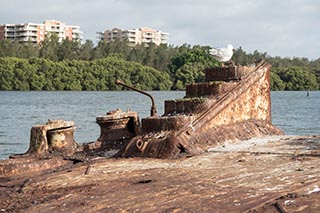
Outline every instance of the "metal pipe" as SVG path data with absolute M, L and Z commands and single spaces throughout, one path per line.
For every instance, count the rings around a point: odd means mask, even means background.
M 146 92 L 139 89 L 133 87 L 129 85 L 123 83 L 121 80 L 117 79 L 116 81 L 115 79 L 115 84 L 120 85 L 121 85 L 130 89 L 138 92 L 147 96 L 151 99 L 152 104 L 150 112 L 150 117 L 158 117 L 155 103 L 153 96 Z

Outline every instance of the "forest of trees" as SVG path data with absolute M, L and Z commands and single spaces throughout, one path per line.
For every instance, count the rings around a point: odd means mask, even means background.
M 124 88 L 115 85 L 113 80 L 118 79 L 144 90 L 183 90 L 186 84 L 203 81 L 204 75 L 203 70 L 208 67 L 220 66 L 219 62 L 208 54 L 209 46 L 189 45 L 174 46 L 166 45 L 157 46 L 153 44 L 147 46 L 143 44 L 131 47 L 124 41 L 117 41 L 110 43 L 101 42 L 94 46 L 93 42 L 88 40 L 84 43 L 67 40 L 59 43 L 57 37 L 53 35 L 37 46 L 31 43 L 19 43 L 6 40 L 0 42 L 0 90 L 119 90 Z M 320 58 L 311 62 L 306 58 L 290 58 L 272 57 L 267 54 L 256 51 L 247 54 L 241 47 L 236 50 L 232 59 L 236 64 L 245 65 L 251 64 L 258 60 L 264 59 L 272 64 L 271 77 L 271 90 L 318 90 L 320 86 Z
M 252 61 L 258 60 L 262 59 L 272 64 L 271 73 L 271 90 L 318 90 L 320 89 L 320 57 L 316 60 L 311 61 L 306 58 L 300 58 L 296 57 L 292 58 L 271 57 L 266 53 L 261 53 L 257 51 L 253 53 L 248 54 L 239 47 L 236 51 L 232 59 L 239 64 L 243 65 L 252 63 Z

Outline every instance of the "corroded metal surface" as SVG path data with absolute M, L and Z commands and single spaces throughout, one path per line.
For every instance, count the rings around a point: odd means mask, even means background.
M 151 119 L 142 120 L 142 126 L 144 126 L 144 122 L 149 123 L 146 126 L 152 121 L 154 132 L 168 131 L 163 138 L 142 137 L 134 138 L 116 155 L 128 157 L 133 156 L 167 158 L 175 158 L 185 154 L 195 155 L 206 152 L 208 148 L 216 146 L 220 144 L 253 137 L 269 135 L 280 135 L 284 133 L 271 123 L 270 79 L 270 71 L 271 65 L 263 62 L 254 67 L 241 67 L 241 72 L 233 72 L 239 70 L 233 67 L 225 68 L 219 71 L 224 71 L 231 70 L 228 75 L 228 79 L 233 74 L 242 73 L 238 82 L 227 90 L 220 90 L 220 93 L 215 95 L 204 98 L 200 106 L 201 110 L 192 112 L 181 110 L 178 108 L 184 109 L 190 104 L 189 101 L 179 101 L 173 104 L 173 102 L 166 105 L 169 109 L 165 109 L 166 112 L 177 116 L 172 116 L 171 123 L 174 123 L 173 119 L 177 119 L 177 123 L 183 124 L 177 129 L 172 128 L 171 130 L 161 122 L 157 122 Z M 184 112 L 189 112 L 184 116 L 190 116 L 188 122 L 183 123 L 178 121 L 179 116 L 175 115 Z M 147 145 L 143 152 L 136 148 L 134 144 L 138 141 L 144 141 Z M 230 132 L 222 132 L 226 129 L 233 130 Z M 186 106 L 177 107 L 177 103 Z M 202 83 L 195 85 L 202 88 Z M 172 109 L 178 109 L 176 113 Z M 160 121 L 165 118 L 159 118 Z M 193 100 L 198 101 L 198 99 Z
M 69 127 L 67 128 L 58 129 L 48 130 L 47 132 L 48 144 L 49 148 L 49 152 L 57 152 L 73 154 L 73 153 L 77 147 L 77 144 L 75 143 L 74 136 L 74 132 L 75 128 L 73 127 Z
M 31 127 L 30 148 L 26 154 L 12 156 L 12 159 L 0 161 L 0 212 L 7 212 L 136 212 L 140 211 L 145 212 L 320 212 L 320 136 L 299 137 L 277 136 L 265 138 L 247 139 L 269 135 L 282 135 L 284 132 L 271 124 L 270 81 L 270 63 L 261 63 L 254 67 L 232 67 L 222 68 L 227 73 L 218 73 L 216 68 L 213 74 L 207 74 L 207 80 L 211 82 L 195 84 L 191 86 L 187 92 L 191 98 L 167 102 L 164 116 L 160 117 L 156 116 L 155 106 L 151 108 L 151 117 L 142 119 L 141 128 L 137 112 L 115 110 L 96 118 L 102 132 L 97 141 L 79 146 L 73 140 L 74 122 L 50 121 L 46 124 Z M 211 87 L 212 78 L 217 75 L 223 81 L 237 80 L 235 82 L 220 82 Z M 107 158 L 112 157 L 155 157 L 166 159 L 120 158 Z
M 250 140 L 237 143 L 213 148 L 204 154 L 186 158 L 174 159 L 155 159 L 131 158 L 111 159 L 101 158 L 93 159 L 90 164 L 81 163 L 62 171 L 41 174 L 29 174 L 22 176 L 1 176 L 0 193 L 0 211 L 15 212 L 219 212 L 308 212 L 315 213 L 320 211 L 320 136 L 300 137 L 277 136 Z
M 236 80 L 237 81 L 242 79 L 247 75 L 254 71 L 255 69 L 255 67 L 253 66 L 249 67 L 245 66 L 231 66 L 226 67 L 222 67 L 208 68 L 205 70 L 205 80 L 206 82 L 215 81 L 232 81 Z
M 142 121 L 142 131 L 147 133 L 152 132 L 171 131 L 176 131 L 183 127 L 192 121 L 192 116 L 178 115 L 176 116 L 168 116 L 156 117 L 158 118 L 153 117 L 143 118 Z
M 150 98 L 152 103 L 150 113 L 150 117 L 158 117 L 157 112 L 157 111 L 154 99 L 152 95 L 146 92 L 129 85 L 126 84 L 117 79 L 115 82 L 117 85 L 121 85 L 125 87 L 138 92 L 149 97 Z
M 166 100 L 165 103 L 165 111 L 163 116 L 167 116 L 184 115 L 189 115 L 196 114 L 200 112 L 209 107 L 208 102 L 207 102 L 205 97 L 202 97 L 198 98 L 186 98 L 175 100 Z
M 33 126 L 31 130 L 30 148 L 26 154 L 12 156 L 16 158 L 28 156 L 32 156 L 36 159 L 45 157 L 50 159 L 51 155 L 69 159 L 74 162 L 88 162 L 93 156 L 116 157 L 141 157 L 176 158 L 187 155 L 195 155 L 207 152 L 210 148 L 240 140 L 244 140 L 249 138 L 283 134 L 281 130 L 273 126 L 271 122 L 270 83 L 269 75 L 271 65 L 267 63 L 261 63 L 255 66 L 247 67 L 238 67 L 216 68 L 212 71 L 216 72 L 210 77 L 210 84 L 218 70 L 226 72 L 227 79 L 219 78 L 219 80 L 229 80 L 233 74 L 237 82 L 212 83 L 219 86 L 205 96 L 203 83 L 193 84 L 189 93 L 201 97 L 183 98 L 178 100 L 165 102 L 165 115 L 158 117 L 155 111 L 154 100 L 151 95 L 118 81 L 117 83 L 135 90 L 151 97 L 152 104 L 150 117 L 142 119 L 142 126 L 140 126 L 138 114 L 131 111 L 123 112 L 119 110 L 109 111 L 106 115 L 98 116 L 96 120 L 101 129 L 99 138 L 93 142 L 78 146 L 73 138 L 74 128 L 74 123 L 60 120 L 50 121 L 44 125 Z M 25 163 L 17 164 L 17 166 L 29 168 L 35 171 L 42 171 L 47 169 L 41 165 L 43 161 L 31 164 L 26 159 Z M 3 163 L 2 171 L 10 171 L 9 165 L 14 168 L 13 163 Z
M 72 161 L 67 161 L 62 157 L 66 157 L 72 155 L 75 151 L 79 145 L 74 141 L 73 133 L 74 135 L 74 122 L 69 121 L 57 120 L 52 120 L 43 125 L 36 125 L 31 128 L 30 143 L 29 150 L 24 154 L 18 154 L 10 156 L 10 159 L 6 160 L 0 161 L 0 175 L 21 175 L 26 174 L 57 169 L 72 165 Z
M 119 109 L 113 111 L 109 111 L 106 115 L 97 117 L 96 120 L 97 123 L 100 127 L 100 135 L 97 141 L 102 142 L 103 148 L 108 149 L 118 149 L 123 146 L 123 142 L 135 136 L 139 133 L 140 129 L 140 124 L 138 114 L 139 113 L 131 111 L 123 112 Z
M 60 152 L 65 152 L 65 154 L 72 154 L 77 146 L 76 142 L 75 142 L 73 137 L 74 131 L 74 121 L 54 120 L 49 120 L 46 124 L 42 125 L 36 125 L 31 128 L 29 149 L 25 155 L 38 155 L 45 154 L 49 152 L 53 152 L 56 151 Z M 17 158 L 20 155 L 16 155 Z
M 32 156 L 26 156 L 22 158 L 17 158 L 5 160 L 0 161 L 0 180 L 2 176 L 3 177 L 14 175 L 21 176 L 21 175 L 36 174 L 39 172 L 45 171 L 56 170 L 60 168 L 67 167 L 71 166 L 74 162 L 66 160 L 59 156 L 42 157 Z
M 186 96 L 187 98 L 207 96 L 212 96 L 222 94 L 224 94 L 232 90 L 237 84 L 237 82 L 230 82 L 216 81 L 214 82 L 206 82 L 202 83 L 192 84 L 186 86 Z

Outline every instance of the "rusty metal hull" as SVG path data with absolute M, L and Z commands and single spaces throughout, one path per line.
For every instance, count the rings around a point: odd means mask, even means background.
M 12 156 L 8 161 L 0 164 L 0 174 L 17 174 L 20 168 L 30 168 L 28 171 L 21 169 L 21 174 L 32 171 L 44 171 L 51 168 L 47 166 L 41 166 L 48 164 L 42 159 L 52 159 L 52 169 L 64 165 L 69 161 L 73 163 L 82 162 L 89 162 L 91 158 L 99 156 L 108 157 L 143 157 L 166 158 L 175 158 L 200 154 L 206 152 L 213 147 L 255 137 L 260 137 L 268 135 L 280 135 L 284 132 L 271 124 L 270 81 L 270 64 L 262 63 L 256 66 L 248 67 L 236 67 L 207 69 L 206 82 L 192 84 L 186 91 L 186 95 L 184 99 L 166 101 L 164 115 L 160 117 L 155 114 L 147 118 L 143 118 L 140 125 L 138 113 L 130 111 L 124 112 L 118 110 L 110 111 L 105 115 L 97 117 L 97 123 L 100 127 L 101 133 L 96 141 L 79 146 L 74 140 L 73 136 L 75 127 L 73 122 L 60 120 L 50 121 L 46 124 L 33 126 L 31 132 L 29 149 L 25 154 Z M 155 108 L 153 97 L 151 108 Z
M 225 83 L 222 89 L 218 90 L 212 90 L 210 94 L 199 106 L 199 108 L 190 115 L 190 111 L 188 107 L 181 107 L 173 106 L 171 102 L 166 111 L 174 115 L 173 111 L 178 109 L 183 110 L 176 113 L 186 113 L 185 109 L 188 108 L 187 114 L 176 116 L 170 116 L 171 122 L 166 115 L 160 118 L 147 118 L 142 120 L 142 126 L 146 123 L 147 128 L 142 128 L 142 134 L 130 140 L 126 146 L 116 156 L 130 157 L 133 156 L 167 158 L 175 158 L 181 155 L 193 155 L 206 152 L 210 148 L 219 145 L 229 143 L 254 137 L 259 137 L 269 135 L 280 135 L 284 134 L 281 130 L 271 124 L 270 78 L 270 71 L 271 65 L 267 63 L 262 63 L 255 67 L 240 67 L 241 72 L 236 72 L 234 67 L 229 68 L 230 73 L 220 76 L 219 81 L 226 77 L 228 81 L 233 78 L 229 75 L 236 74 L 236 79 L 242 79 L 237 82 Z M 198 91 L 203 88 L 203 84 L 191 85 L 194 88 L 198 85 L 199 89 L 190 89 L 187 93 L 186 97 L 192 97 L 196 94 L 204 94 Z M 217 69 L 214 69 L 215 74 L 206 74 L 207 81 L 211 81 L 210 77 L 216 77 Z M 224 68 L 219 72 L 227 72 L 228 68 Z M 179 129 L 172 128 L 172 123 Z M 189 104 L 186 100 L 182 104 Z M 213 91 L 218 91 L 215 95 Z M 181 120 L 181 116 L 186 117 Z
M 46 124 L 32 127 L 29 150 L 25 154 L 12 156 L 11 159 L 0 161 L 0 211 L 5 212 L 141 212 L 319 212 L 320 188 L 320 136 L 297 137 L 281 136 L 283 132 L 271 124 L 270 81 L 269 77 L 270 65 L 265 62 L 255 67 L 223 68 L 223 74 L 214 69 L 214 73 L 207 73 L 206 82 L 191 85 L 187 91 L 186 99 L 166 101 L 165 113 L 162 117 L 154 116 L 142 119 L 142 126 L 140 126 L 138 114 L 134 112 L 113 111 L 97 118 L 101 131 L 97 141 L 80 146 L 73 140 L 74 122 L 51 121 Z M 109 157 L 153 157 L 151 158 L 111 158 Z M 212 82 L 217 77 L 220 83 Z M 175 159 L 182 156 L 188 157 Z
M 73 154 L 78 145 L 74 139 L 74 131 L 75 129 L 73 121 L 55 120 L 49 120 L 46 124 L 42 125 L 36 125 L 31 128 L 29 149 L 26 153 L 20 156 L 29 155 L 44 155 L 50 153 L 62 153 L 66 155 Z M 19 157 L 19 155 L 16 155 L 12 157 Z
M 174 159 L 130 158 L 112 159 L 101 158 L 93 159 L 90 164 L 79 164 L 61 171 L 41 173 L 30 173 L 22 176 L 12 175 L 0 176 L 0 210 L 6 212 L 222 212 L 254 212 L 258 213 L 271 212 L 308 212 L 315 213 L 320 212 L 320 157 L 320 136 L 306 137 L 297 137 L 282 136 L 262 138 L 257 140 L 249 140 L 210 149 L 207 153 L 187 158 Z

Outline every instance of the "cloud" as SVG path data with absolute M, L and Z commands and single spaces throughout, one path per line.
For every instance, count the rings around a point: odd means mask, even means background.
M 248 53 L 257 50 L 270 53 L 270 55 L 307 57 L 314 59 L 319 57 L 320 42 L 318 42 L 320 31 L 317 23 L 320 18 L 320 2 L 309 0 L 249 0 L 245 1 L 233 0 L 164 0 L 160 1 L 140 0 L 135 1 L 127 0 L 65 0 L 26 0 L 22 1 L 11 0 L 1 5 L 0 11 L 2 23 L 41 22 L 47 19 L 56 19 L 72 25 L 79 25 L 84 33 L 84 38 L 96 41 L 96 32 L 116 27 L 125 28 L 135 28 L 146 26 L 170 33 L 170 44 L 179 45 L 186 43 L 215 46 L 221 46 L 230 43 L 237 47 L 242 46 Z

